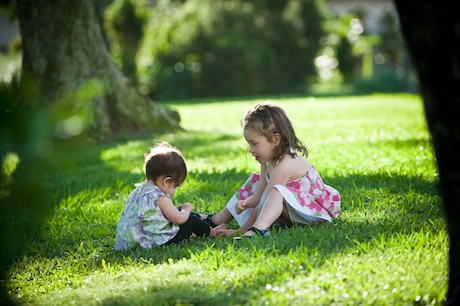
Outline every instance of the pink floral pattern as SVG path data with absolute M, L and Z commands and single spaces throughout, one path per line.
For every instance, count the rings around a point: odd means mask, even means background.
M 296 180 L 289 182 L 286 187 L 295 197 L 303 209 L 302 213 L 320 218 L 328 215 L 332 218 L 337 218 L 340 213 L 340 206 L 341 200 L 339 192 L 332 187 L 325 184 L 314 167 L 312 167 L 304 176 Z
M 237 199 L 242 200 L 246 199 L 256 192 L 257 189 L 259 184 L 260 175 L 258 174 L 252 174 L 245 183 L 238 191 L 237 194 Z
M 332 218 L 337 218 L 340 213 L 341 198 L 339 192 L 331 186 L 325 184 L 320 176 L 313 166 L 305 175 L 298 179 L 292 181 L 286 184 L 286 188 L 290 191 L 300 205 L 301 209 L 300 213 L 310 216 L 325 220 L 325 221 Z M 237 191 L 237 198 L 241 200 L 245 199 L 256 192 L 260 178 L 260 174 L 252 174 L 241 188 Z

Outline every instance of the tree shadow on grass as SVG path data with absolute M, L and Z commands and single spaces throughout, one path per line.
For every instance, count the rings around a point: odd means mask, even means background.
M 370 242 L 383 236 L 388 237 L 419 230 L 425 222 L 442 223 L 443 216 L 436 184 L 416 177 L 409 177 L 394 175 L 379 175 L 370 176 L 356 175 L 345 177 L 325 177 L 324 180 L 338 189 L 342 195 L 342 213 L 334 222 L 311 226 L 275 227 L 272 236 L 266 238 L 272 249 L 276 250 L 277 254 L 287 254 L 300 245 L 309 249 L 316 249 L 326 258 L 357 246 L 356 241 L 365 242 Z M 159 264 L 189 258 L 191 254 L 202 252 L 210 243 L 219 248 L 224 248 L 233 242 L 231 238 L 219 238 L 215 242 L 211 237 L 207 240 L 191 240 L 179 245 L 162 248 L 123 253 L 121 257 L 115 256 L 111 259 L 123 261 L 123 257 L 133 255 L 132 259 L 136 259 L 141 254 L 146 258 L 151 258 L 153 264 Z M 200 173 L 200 177 L 204 180 L 214 180 L 216 174 Z M 233 169 L 229 174 L 233 177 L 242 177 L 248 173 L 235 173 Z M 378 211 L 377 215 L 372 214 L 373 209 Z M 392 203 L 389 205 L 381 204 L 386 202 Z M 417 201 L 420 195 L 421 200 Z
M 157 284 L 149 286 L 145 288 L 136 288 L 131 291 L 125 292 L 121 295 L 113 296 L 102 301 L 102 305 L 171 305 L 246 305 L 253 301 L 254 292 L 261 287 L 256 282 L 249 282 L 243 286 L 243 284 L 237 288 L 230 288 L 223 285 L 219 288 L 212 291 L 205 287 L 203 287 L 203 283 L 198 281 L 176 281 L 168 282 L 159 280 Z
M 151 250 L 139 251 L 146 258 L 151 258 L 151 264 L 179 263 L 184 257 L 199 266 L 202 262 L 206 270 L 206 253 L 210 247 L 220 250 L 222 266 L 231 272 L 231 264 L 226 265 L 226 250 L 230 248 L 229 254 L 241 258 L 240 266 L 250 265 L 254 257 L 269 264 L 274 256 L 278 262 L 282 262 L 277 269 L 286 269 L 282 273 L 291 273 L 289 256 L 304 256 L 301 263 L 307 270 L 303 275 L 292 272 L 292 277 L 302 277 L 312 270 L 319 269 L 330 260 L 340 254 L 369 251 L 373 249 L 372 244 L 382 239 L 398 239 L 399 235 L 405 235 L 420 230 L 420 223 L 427 219 L 439 224 L 443 219 L 435 183 L 418 178 L 392 175 L 380 175 L 368 176 L 354 175 L 347 177 L 325 177 L 324 181 L 331 182 L 344 194 L 342 215 L 332 224 L 328 223 L 320 225 L 310 226 L 276 227 L 272 235 L 264 239 L 246 239 L 234 242 L 231 238 L 220 237 L 215 239 L 188 241 L 178 245 Z M 104 300 L 102 305 L 117 305 L 155 301 L 170 304 L 181 302 L 192 304 L 252 304 L 257 297 L 257 291 L 266 291 L 265 286 L 273 276 L 271 269 L 263 270 L 257 269 L 257 275 L 249 275 L 238 281 L 231 281 L 221 286 L 214 286 L 211 291 L 202 288 L 204 281 L 191 279 L 191 280 L 164 282 L 147 285 L 143 291 L 124 292 Z M 370 214 L 362 216 L 353 214 L 353 209 L 362 209 L 361 205 L 362 201 L 367 205 L 383 205 L 367 197 L 373 193 L 382 194 L 383 190 L 387 197 L 412 197 L 411 193 L 425 197 L 433 197 L 435 202 L 427 201 L 418 203 L 418 208 L 414 211 L 414 203 L 398 203 L 393 207 L 381 207 L 385 211 L 381 216 L 372 218 Z M 340 188 L 347 183 L 353 187 L 357 182 L 364 182 L 355 195 L 355 189 Z M 111 258 L 123 266 L 124 257 Z M 386 186 L 384 182 L 394 182 L 395 177 L 400 184 Z M 216 278 L 211 282 L 221 282 L 216 269 Z M 132 252 L 126 252 L 123 256 L 133 257 Z M 407 186 L 413 186 L 408 193 Z M 217 256 L 211 252 L 208 256 Z M 216 261 L 211 257 L 209 261 Z M 201 173 L 204 178 L 206 174 Z
M 227 237 L 192 239 L 179 244 L 146 250 L 136 250 L 125 252 L 118 252 L 113 250 L 116 223 L 100 224 L 111 228 L 113 236 L 109 238 L 96 236 L 89 243 L 89 253 L 81 256 L 91 256 L 91 248 L 98 249 L 98 240 L 105 240 L 108 244 L 100 250 L 99 256 L 105 260 L 105 265 L 120 266 L 128 266 L 135 262 L 135 267 L 166 264 L 167 266 L 180 265 L 183 259 L 190 260 L 194 267 L 201 266 L 206 270 L 210 265 L 217 273 L 211 282 L 222 280 L 218 273 L 219 265 L 208 263 L 218 260 L 227 271 L 232 271 L 232 265 L 249 266 L 256 257 L 270 262 L 275 256 L 289 272 L 289 256 L 302 254 L 305 268 L 312 270 L 320 268 L 331 259 L 345 252 L 351 252 L 382 238 L 387 239 L 419 230 L 422 222 L 427 219 L 437 223 L 443 219 L 435 182 L 416 177 L 377 174 L 379 175 L 352 175 L 345 177 L 323 177 L 325 182 L 337 188 L 342 193 L 342 214 L 332 223 L 310 226 L 277 227 L 273 231 L 273 235 L 264 239 L 250 239 L 237 242 Z M 152 277 L 151 282 L 136 283 L 102 301 L 102 305 L 142 304 L 157 303 L 172 304 L 182 302 L 192 304 L 226 304 L 231 303 L 249 304 L 253 301 L 255 292 L 262 291 L 273 271 L 259 269 L 257 277 L 249 275 L 241 281 L 241 286 L 236 282 L 215 286 L 210 290 L 204 285 L 206 281 L 186 277 L 182 280 L 156 281 L 160 276 Z M 197 177 L 204 181 L 217 181 L 216 185 L 211 187 L 211 192 L 218 192 L 219 176 L 228 176 L 235 185 L 242 184 L 250 173 L 233 169 L 223 173 L 197 172 Z M 65 243 L 62 247 L 69 253 L 79 252 L 78 245 Z M 81 228 L 75 228 L 73 235 L 87 238 L 87 233 Z M 100 260 L 93 263 L 92 270 L 104 270 L 104 266 Z M 382 213 L 377 216 L 365 211 L 370 205 L 369 211 L 379 211 L 374 208 L 381 207 Z M 406 200 L 420 196 L 423 200 L 418 203 L 410 203 Z M 382 203 L 394 203 L 394 205 L 382 205 L 381 197 L 391 200 Z M 226 252 L 239 258 L 236 263 L 234 258 L 228 258 Z M 114 275 L 114 281 L 119 281 L 121 276 Z M 197 270 L 186 273 L 197 273 Z M 401 203 L 397 202 L 400 196 Z M 84 288 L 77 289 L 76 293 Z
M 88 190 L 108 188 L 119 185 L 120 182 L 125 183 L 132 187 L 134 183 L 138 182 L 144 179 L 143 164 L 144 160 L 143 154 L 147 152 L 149 147 L 164 139 L 161 134 L 132 141 L 124 141 L 105 146 L 100 146 L 81 150 L 71 150 L 64 152 L 56 158 L 49 172 L 45 176 L 48 185 L 54 187 L 50 191 L 54 194 L 53 203 L 59 203 L 64 199 L 77 194 L 82 191 Z M 172 145 L 176 146 L 183 151 L 194 150 L 200 150 L 200 155 L 209 156 L 212 152 L 213 148 L 213 144 L 221 142 L 233 140 L 239 138 L 233 135 L 205 136 L 191 135 L 189 133 L 185 134 L 174 135 Z M 222 148 L 213 154 L 221 154 L 230 152 L 232 148 Z M 128 156 L 122 156 L 118 149 L 119 147 L 123 147 L 123 151 L 128 152 Z M 193 173 L 193 168 L 188 170 Z
M 106 227 L 115 235 L 116 224 L 109 224 L 96 220 L 82 211 L 85 206 L 85 201 L 99 198 L 103 201 L 116 201 L 118 186 L 128 186 L 132 188 L 133 184 L 143 179 L 142 169 L 143 155 L 154 143 L 160 141 L 164 135 L 148 135 L 138 139 L 130 141 L 122 140 L 108 144 L 101 144 L 93 146 L 79 140 L 66 143 L 57 143 L 53 157 L 37 166 L 29 168 L 29 172 L 40 174 L 43 186 L 32 186 L 40 189 L 40 194 L 46 194 L 47 199 L 37 205 L 35 189 L 29 189 L 22 193 L 32 198 L 27 207 L 12 205 L 10 211 L 3 210 L 2 219 L 2 267 L 0 271 L 2 280 L 10 264 L 16 259 L 21 259 L 25 253 L 41 252 L 47 252 L 39 255 L 45 257 L 61 256 L 63 248 L 73 254 L 80 252 L 77 248 L 81 241 L 88 240 L 93 244 L 103 245 L 108 241 L 107 237 L 98 237 L 96 228 Z M 59 206 L 67 209 L 68 199 L 72 199 L 74 208 L 83 219 L 74 226 L 70 224 L 64 224 L 58 230 L 68 237 L 61 236 L 55 237 L 48 233 L 48 222 L 55 217 L 56 209 L 60 215 Z M 214 143 L 235 139 L 237 136 L 221 135 L 212 135 L 188 138 L 183 135 L 179 134 L 177 142 L 186 146 L 200 146 L 208 148 Z M 136 152 L 133 157 L 118 156 L 107 162 L 104 158 L 110 150 L 119 145 L 127 145 Z M 140 164 L 137 172 L 127 167 L 121 170 L 119 164 L 125 162 L 131 158 L 137 160 L 129 164 Z M 35 206 L 45 209 L 51 213 L 45 218 L 35 215 Z M 19 197 L 2 198 L 2 201 L 8 201 L 13 203 L 24 198 L 18 193 Z M 35 244 L 40 241 L 46 242 L 26 251 L 25 246 L 29 243 Z M 75 222 L 74 216 L 69 216 L 69 223 Z M 0 300 L 7 294 L 2 290 Z M 112 195 L 106 193 L 111 190 L 115 190 Z M 15 237 L 8 240 L 4 237 Z M 41 171 L 34 171 L 37 167 Z
M 421 177 L 403 176 L 396 174 L 387 173 L 371 175 L 354 174 L 344 177 L 323 177 L 325 182 L 339 190 L 342 196 L 342 213 L 334 223 L 315 226 L 296 226 L 289 228 L 276 228 L 271 236 L 261 242 L 248 241 L 236 246 L 250 258 L 256 252 L 265 252 L 267 256 L 286 256 L 293 250 L 300 248 L 314 250 L 321 256 L 316 259 L 316 267 L 322 266 L 329 258 L 348 250 L 356 249 L 360 243 L 369 243 L 383 236 L 388 238 L 420 229 L 422 223 L 428 219 L 435 223 L 443 219 L 436 182 L 430 181 Z M 125 266 L 129 262 L 152 264 L 169 264 L 178 262 L 183 259 L 190 259 L 206 250 L 210 245 L 225 252 L 226 247 L 235 243 L 231 238 L 220 237 L 216 239 L 199 238 L 176 245 L 147 250 L 138 250 L 127 252 L 117 252 L 113 250 L 115 235 L 116 223 L 105 220 L 98 223 L 89 216 L 89 220 L 71 228 L 72 235 L 77 241 L 56 239 L 52 250 L 48 250 L 48 257 L 60 256 L 60 250 L 70 254 L 81 253 L 81 257 L 92 256 L 91 251 L 97 249 L 100 257 L 108 263 Z M 209 171 L 195 171 L 192 175 L 205 184 L 183 194 L 184 198 L 190 197 L 205 198 L 209 201 L 216 201 L 215 194 L 228 199 L 246 179 L 250 173 L 233 169 L 220 173 Z M 105 175 L 93 180 L 89 175 L 93 169 L 82 171 L 83 177 L 87 176 L 87 185 L 64 189 L 62 193 L 57 194 L 55 200 L 59 202 L 86 189 L 110 186 L 120 181 L 130 184 L 139 180 L 139 175 L 131 172 L 122 170 L 110 162 L 100 161 L 103 148 L 78 159 L 76 166 L 85 167 L 85 163 L 100 163 Z M 165 284 L 160 287 L 149 286 L 146 293 L 134 292 L 132 296 L 115 296 L 106 300 L 103 304 L 114 305 L 138 299 L 138 294 L 145 294 L 145 299 L 160 297 L 167 301 L 177 301 L 177 298 L 190 302 L 187 298 L 201 296 L 195 303 L 212 304 L 226 300 L 233 288 L 224 288 L 212 293 L 185 285 L 177 296 L 176 285 Z M 178 139 L 178 146 L 204 146 L 208 151 L 217 138 L 205 138 L 190 140 L 184 138 Z M 249 302 L 254 291 L 264 284 L 255 282 L 248 289 L 237 292 L 240 303 Z M 109 236 L 102 237 L 97 231 L 90 231 L 93 225 L 106 228 Z M 103 270 L 103 265 L 101 260 L 92 262 L 93 270 Z M 78 241 L 86 241 L 88 249 L 87 254 L 79 248 Z M 365 209 L 370 206 L 375 208 L 380 205 L 381 213 L 374 217 L 370 212 L 379 210 Z M 222 176 L 227 178 L 226 184 L 236 189 L 222 188 Z M 150 144 L 150 140 L 142 140 L 138 147 Z M 220 140 L 233 140 L 232 136 L 224 136 Z M 168 296 L 164 291 L 176 292 Z M 61 182 L 61 188 L 68 183 Z M 74 162 L 69 169 L 76 167 Z M 248 247 L 248 243 L 256 248 Z

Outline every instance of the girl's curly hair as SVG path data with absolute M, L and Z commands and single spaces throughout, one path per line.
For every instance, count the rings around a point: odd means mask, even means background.
M 250 128 L 260 132 L 261 135 L 265 136 L 268 140 L 272 139 L 275 133 L 279 133 L 281 138 L 280 145 L 274 149 L 272 160 L 275 161 L 285 154 L 289 154 L 294 157 L 296 156 L 297 152 L 306 157 L 308 157 L 308 150 L 305 144 L 297 138 L 297 137 L 291 123 L 284 110 L 280 107 L 268 101 L 257 104 L 253 109 L 249 111 L 242 121 L 243 128 L 245 129 Z

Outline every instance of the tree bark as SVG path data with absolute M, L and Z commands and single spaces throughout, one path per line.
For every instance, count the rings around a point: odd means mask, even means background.
M 449 236 L 449 273 L 448 290 L 446 298 L 446 305 L 460 305 L 460 159 L 460 15 L 460 3 L 456 1 L 447 1 L 421 0 L 414 2 L 403 0 L 394 0 L 399 14 L 402 31 L 416 66 L 425 107 L 425 111 L 429 129 L 431 134 L 440 176 L 440 185 Z
M 22 75 L 23 79 L 31 77 L 37 85 L 41 97 L 44 103 L 53 103 L 91 81 L 100 80 L 104 85 L 104 93 L 91 100 L 88 106 L 91 116 L 91 123 L 90 130 L 93 135 L 102 140 L 107 140 L 119 131 L 157 130 L 180 128 L 179 123 L 180 119 L 178 113 L 139 94 L 136 89 L 114 64 L 106 48 L 96 14 L 94 2 L 90 0 L 57 0 L 51 1 L 17 0 L 17 8 L 23 45 L 23 58 Z

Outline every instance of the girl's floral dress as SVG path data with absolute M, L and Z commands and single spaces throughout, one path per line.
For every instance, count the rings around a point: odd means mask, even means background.
M 135 187 L 137 188 L 129 195 L 123 212 L 117 226 L 116 243 L 115 250 L 130 250 L 137 246 L 144 248 L 150 248 L 159 246 L 164 244 L 176 236 L 179 230 L 179 225 L 174 224 L 166 218 L 157 203 L 160 196 L 165 196 L 171 199 L 170 195 L 164 192 L 158 187 L 150 184 L 145 181 Z
M 312 166 L 310 170 L 303 176 L 295 180 L 288 182 L 285 186 L 281 185 L 275 185 L 271 188 L 275 188 L 283 195 L 289 214 L 292 223 L 298 223 L 307 224 L 324 222 L 328 221 L 330 222 L 339 215 L 341 200 L 339 192 L 331 186 L 326 185 L 314 167 Z M 246 209 L 242 214 L 237 214 L 235 208 L 235 204 L 240 200 L 246 199 L 257 191 L 260 178 L 260 174 L 252 174 L 244 184 L 232 198 L 226 206 L 240 226 L 243 225 L 252 212 L 252 209 Z M 260 209 L 264 203 L 267 192 L 262 195 Z M 268 183 L 268 176 L 265 178 Z

